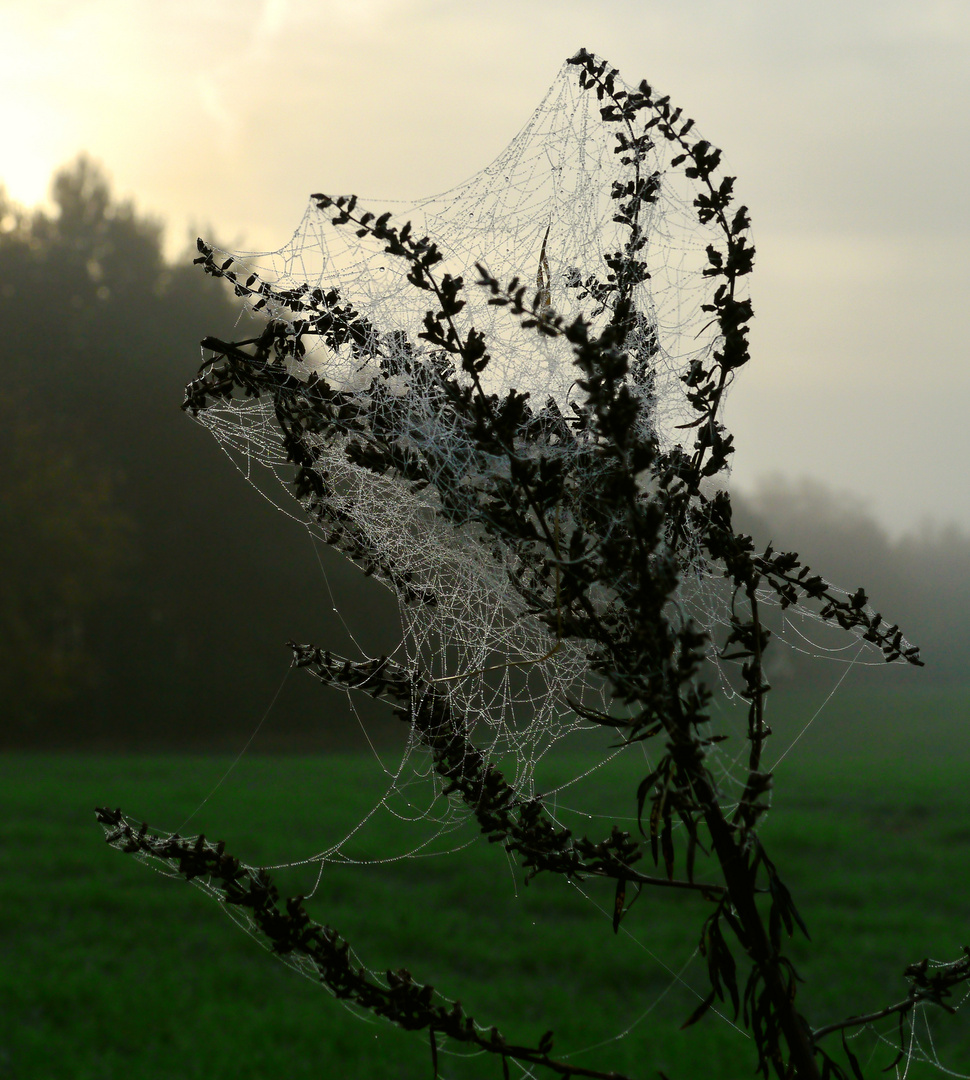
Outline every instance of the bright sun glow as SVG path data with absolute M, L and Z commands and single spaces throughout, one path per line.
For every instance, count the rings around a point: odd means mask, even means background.
M 11 198 L 28 207 L 46 201 L 52 172 L 78 151 L 72 140 L 71 111 L 64 103 L 70 101 L 70 78 L 77 75 L 66 62 L 73 52 L 64 53 L 64 45 L 23 11 L 11 15 L 0 41 L 0 131 L 4 132 L 0 152 L 0 181 Z
M 8 99 L 0 102 L 0 130 L 4 131 L 4 148 L 0 179 L 8 194 L 14 201 L 26 206 L 34 206 L 46 200 L 53 170 L 68 156 L 61 151 L 64 133 L 56 115 L 43 105 L 32 107 Z

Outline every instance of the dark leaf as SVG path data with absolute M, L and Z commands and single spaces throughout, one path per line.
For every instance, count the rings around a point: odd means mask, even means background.
M 619 878 L 616 885 L 612 923 L 614 933 L 617 933 L 623 913 L 626 896 L 626 879 Z
M 700 1020 L 713 1004 L 716 996 L 715 991 L 712 990 L 709 994 L 691 1014 L 685 1022 L 681 1026 L 681 1030 L 688 1028 Z
M 842 1029 L 841 1035 L 843 1049 L 846 1055 L 853 1073 L 857 1080 L 865 1080 L 857 1058 L 850 1049 L 846 1038 L 845 1029 Z

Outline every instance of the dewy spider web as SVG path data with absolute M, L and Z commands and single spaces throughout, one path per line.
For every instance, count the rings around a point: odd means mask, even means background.
M 585 643 L 561 634 L 559 603 L 537 613 L 513 553 L 461 507 L 510 464 L 479 449 L 446 406 L 443 382 L 469 382 L 447 354 L 421 342 L 429 296 L 410 281 L 411 263 L 391 253 L 374 231 L 336 225 L 331 204 L 315 196 L 290 244 L 274 254 L 226 255 L 200 244 L 206 269 L 229 279 L 257 315 L 253 340 L 224 348 L 261 347 L 266 316 L 292 382 L 310 388 L 321 379 L 339 398 L 339 414 L 324 435 L 300 417 L 298 392 L 285 419 L 271 396 L 249 388 L 243 401 L 219 390 L 214 363 L 188 393 L 192 410 L 248 473 L 264 467 L 288 485 L 293 475 L 293 442 L 301 444 L 316 485 L 301 492 L 309 528 L 386 584 L 400 601 L 403 641 L 390 666 L 362 659 L 357 686 L 396 673 L 433 699 L 445 701 L 485 760 L 497 762 L 520 800 L 533 797 L 535 767 L 550 748 L 586 724 L 574 707 L 607 715 L 611 704 L 601 678 L 591 676 Z M 393 211 L 396 221 L 410 222 L 410 235 L 431 237 L 443 256 L 434 273 L 465 279 L 464 308 L 454 316 L 462 335 L 474 326 L 487 340 L 489 363 L 481 375 L 482 391 L 504 397 L 511 389 L 530 397 L 530 437 L 546 459 L 561 459 L 570 476 L 572 502 L 556 510 L 553 548 L 562 561 L 559 544 L 600 475 L 581 422 L 585 400 L 567 338 L 526 325 L 476 284 L 482 266 L 496 280 L 516 279 L 541 312 L 586 319 L 595 334 L 610 321 L 609 255 L 625 247 L 615 192 L 631 181 L 632 167 L 601 120 L 601 104 L 568 63 L 528 123 L 497 161 L 454 190 Z M 718 324 L 705 309 L 715 288 L 707 269 L 716 226 L 698 223 L 695 183 L 668 161 L 669 145 L 661 138 L 635 166 L 658 180 L 656 198 L 641 208 L 648 279 L 632 288 L 637 318 L 624 346 L 631 360 L 631 388 L 642 404 L 641 419 L 662 452 L 673 451 L 694 419 L 685 377 L 721 345 Z M 432 832 L 396 855 L 402 857 L 462 844 L 453 834 L 472 813 L 461 799 L 436 799 L 441 784 L 417 730 L 375 810 L 426 823 Z M 715 640 L 730 618 L 730 600 L 688 534 L 676 551 L 683 585 L 674 603 L 712 638 L 710 658 L 731 697 L 731 671 L 718 661 Z M 732 806 L 746 780 L 741 762 L 710 746 L 722 800 Z M 399 469 L 375 469 L 369 435 L 393 433 Z M 306 862 L 348 861 L 355 831 Z M 329 657 L 297 652 L 303 663 L 324 673 L 335 670 Z M 811 620 L 812 611 L 791 606 L 786 618 Z M 604 535 L 624 527 L 620 518 L 597 526 Z M 550 570 L 546 591 L 558 596 L 558 571 Z M 654 478 L 638 477 L 645 498 L 652 498 Z M 245 908 L 230 912 L 252 930 Z M 421 462 L 421 482 L 406 467 Z
M 353 536 L 381 557 L 366 568 L 396 592 L 401 602 L 405 664 L 433 679 L 446 679 L 479 744 L 489 745 L 491 754 L 518 758 L 517 787 L 527 794 L 533 761 L 581 722 L 568 704 L 569 695 L 606 712 L 597 685 L 588 685 L 585 652 L 573 642 L 557 642 L 554 629 L 530 617 L 512 579 L 513 568 L 498 545 L 474 525 L 457 525 L 441 511 L 435 475 L 421 493 L 399 475 L 374 475 L 365 462 L 348 460 L 348 435 L 319 443 L 317 469 L 331 481 L 327 519 L 309 526 L 355 558 Z M 553 429 L 582 401 L 570 344 L 562 337 L 525 332 L 508 310 L 490 305 L 488 290 L 473 287 L 479 263 L 502 282 L 515 278 L 567 321 L 581 314 L 601 329 L 609 314 L 603 255 L 624 246 L 612 187 L 629 179 L 595 95 L 579 86 L 575 67 L 567 64 L 523 130 L 493 163 L 456 189 L 394 210 L 395 220 L 412 222 L 412 234 L 430 236 L 445 256 L 437 270 L 466 280 L 460 324 L 484 332 L 491 360 L 482 375 L 485 391 L 527 393 L 535 410 L 545 406 L 550 435 L 544 452 L 559 439 Z M 369 409 L 379 425 L 382 400 L 414 453 L 473 489 L 487 470 L 507 468 L 504 462 L 483 461 L 442 413 L 431 347 L 419 347 L 428 297 L 408 282 L 409 263 L 388 253 L 382 240 L 332 225 L 333 212 L 312 202 L 290 244 L 274 254 L 213 256 L 259 313 L 288 323 L 303 352 L 289 362 L 290 371 L 303 379 L 316 374 Z M 628 345 L 648 417 L 663 450 L 681 441 L 679 426 L 693 421 L 683 377 L 695 362 L 706 363 L 718 343 L 718 326 L 702 308 L 714 288 L 704 270 L 715 227 L 698 224 L 694 183 L 668 164 L 669 144 L 659 139 L 642 170 L 663 177 L 658 199 L 643 212 L 649 280 L 637 287 L 634 298 L 641 317 Z M 229 451 L 276 473 L 285 484 L 292 473 L 271 399 L 209 403 L 197 416 Z M 300 305 L 312 290 L 336 291 L 371 339 L 362 350 L 349 333 L 339 345 L 309 331 Z M 730 618 L 719 577 L 700 559 L 683 565 L 685 611 L 711 633 Z M 584 453 L 584 445 L 561 441 L 562 455 Z M 812 618 L 808 609 L 788 610 L 788 622 Z M 585 482 L 597 484 L 592 467 Z

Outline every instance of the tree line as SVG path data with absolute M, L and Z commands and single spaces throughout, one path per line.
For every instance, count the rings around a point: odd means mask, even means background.
M 812 479 L 789 480 L 776 476 L 763 479 L 755 491 L 733 495 L 736 524 L 762 545 L 771 542 L 778 550 L 812 550 L 814 567 L 830 581 L 852 592 L 863 583 L 869 595 L 876 599 L 886 618 L 905 627 L 907 637 L 919 644 L 925 668 L 898 673 L 918 686 L 956 685 L 968 682 L 967 656 L 970 649 L 970 535 L 955 525 L 926 522 L 894 539 L 853 494 L 835 491 Z M 787 651 L 774 675 L 776 680 L 809 680 L 832 675 L 809 655 Z M 878 680 L 887 674 L 878 665 L 862 675 Z
M 293 631 L 342 633 L 316 560 L 319 556 L 343 604 L 341 562 L 326 550 L 315 552 L 306 534 L 281 514 L 259 512 L 260 496 L 247 486 L 209 435 L 179 411 L 185 385 L 199 363 L 199 340 L 215 328 L 229 332 L 238 318 L 239 303 L 221 284 L 204 278 L 192 264 L 193 251 L 169 263 L 164 256 L 162 225 L 113 194 L 104 170 L 83 156 L 57 172 L 51 184 L 53 211 L 24 209 L 0 193 L 0 544 L 5 570 L 0 600 L 0 682 L 5 716 L 0 741 L 5 746 L 132 748 L 202 742 L 233 745 L 254 727 L 288 668 L 288 652 L 280 646 Z M 321 728 L 318 696 L 291 679 L 288 738 Z M 352 598 L 358 608 L 381 601 L 379 589 Z M 304 583 L 312 566 L 321 586 L 311 595 Z

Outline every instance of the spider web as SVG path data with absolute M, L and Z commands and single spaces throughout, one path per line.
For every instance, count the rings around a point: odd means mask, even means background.
M 399 596 L 403 628 L 400 650 L 403 666 L 445 683 L 477 744 L 490 757 L 515 766 L 509 780 L 528 797 L 535 763 L 553 744 L 585 724 L 569 706 L 570 697 L 604 713 L 610 708 L 600 683 L 590 680 L 583 644 L 557 640 L 552 629 L 532 617 L 514 586 L 514 567 L 505 553 L 474 524 L 457 526 L 443 511 L 434 480 L 421 493 L 400 476 L 376 473 L 347 457 L 348 436 L 320 443 L 317 470 L 330 479 L 328 517 L 307 522 L 308 529 L 356 558 L 345 537 L 325 527 L 339 518 L 381 558 L 367 569 Z M 475 287 L 479 263 L 500 281 L 515 279 L 568 321 L 582 315 L 600 330 L 610 315 L 593 284 L 605 279 L 604 252 L 621 251 L 625 239 L 611 191 L 631 170 L 622 165 L 594 94 L 580 87 L 575 68 L 567 63 L 525 126 L 493 163 L 450 191 L 411 204 L 367 203 L 374 214 L 386 209 L 437 244 L 445 259 L 436 271 L 465 279 L 460 327 L 483 331 L 491 357 L 482 377 L 486 392 L 524 392 L 552 424 L 583 402 L 571 347 L 564 337 L 525 332 L 508 310 L 490 305 L 488 290 Z M 479 455 L 443 415 L 429 350 L 416 347 L 427 308 L 427 295 L 412 286 L 407 262 L 388 254 L 383 241 L 332 225 L 333 212 L 311 202 L 290 243 L 274 253 L 222 254 L 240 282 L 248 275 L 251 308 L 293 326 L 304 351 L 289 367 L 301 379 L 320 374 L 334 388 L 353 394 L 380 423 L 382 410 L 413 451 L 471 488 L 508 465 Z M 627 346 L 640 360 L 637 389 L 647 405 L 644 414 L 663 451 L 681 442 L 681 427 L 694 419 L 683 378 L 694 362 L 705 362 L 719 343 L 718 328 L 703 308 L 715 286 L 704 272 L 716 225 L 700 226 L 693 203 L 697 190 L 681 169 L 669 168 L 667 141 L 658 139 L 643 168 L 664 178 L 657 201 L 644 208 L 648 278 L 633 297 L 642 317 Z M 271 400 L 212 403 L 197 416 L 248 475 L 266 468 L 286 487 L 293 476 Z M 730 601 L 719 569 L 691 551 L 682 553 L 682 610 L 711 636 L 710 662 L 728 702 L 734 698 L 731 668 L 717 658 L 716 635 L 730 623 Z M 365 357 L 350 339 L 339 346 L 300 330 L 290 300 L 314 290 L 334 290 L 364 321 L 373 340 Z M 793 605 L 776 626 L 775 635 L 789 647 L 847 663 L 882 663 L 880 652 L 855 636 L 832 645 L 812 608 Z M 721 764 L 727 791 L 743 787 L 743 772 L 728 756 Z M 562 456 L 583 454 L 584 446 L 562 440 L 557 447 Z M 557 451 L 555 434 L 541 446 L 547 456 Z M 467 813 L 459 804 L 448 804 L 446 816 Z M 759 598 L 769 608 L 778 602 L 767 590 Z M 591 466 L 584 482 L 595 486 L 599 477 Z

